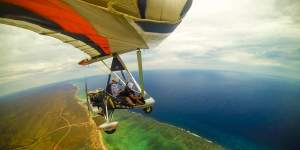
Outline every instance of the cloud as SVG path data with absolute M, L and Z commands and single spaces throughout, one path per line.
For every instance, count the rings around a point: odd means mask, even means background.
M 300 60 L 299 52 L 300 42 L 300 29 L 292 19 L 278 10 L 277 1 L 273 0 L 244 0 L 240 1 L 232 0 L 221 0 L 217 2 L 206 0 L 195 1 L 189 13 L 182 23 L 171 36 L 166 39 L 160 46 L 153 50 L 152 55 L 156 57 L 149 57 L 146 61 L 150 62 L 146 64 L 150 68 L 155 65 L 157 68 L 160 66 L 171 68 L 176 68 L 180 67 L 184 68 L 207 69 L 222 69 L 238 71 L 242 71 L 246 70 L 255 72 L 258 71 L 265 73 L 287 76 L 296 78 L 299 73 L 299 65 L 298 60 Z
M 31 31 L 7 25 L 0 25 L 0 39 L 1 43 L 0 52 L 1 57 L 0 62 L 0 94 L 7 93 L 14 91 L 59 81 L 63 80 L 67 80 L 78 77 L 82 77 L 86 74 L 82 73 L 83 68 L 77 64 L 79 61 L 87 57 L 87 55 L 70 45 L 66 44 L 55 38 L 40 35 Z M 90 71 L 90 74 L 95 74 L 95 71 Z
M 299 19 L 300 13 L 300 1 L 298 0 L 277 0 L 276 2 L 276 6 L 280 12 L 284 15 L 288 16 L 299 25 L 300 21 L 300 17 Z
M 235 52 L 231 52 L 223 54 L 221 54 L 220 59 L 221 60 L 225 62 L 232 63 L 237 63 L 246 65 L 249 64 L 257 65 L 274 66 L 281 66 L 283 65 L 278 62 L 274 61 L 271 59 L 261 58 L 254 54 L 246 52 L 241 51 L 237 51 Z

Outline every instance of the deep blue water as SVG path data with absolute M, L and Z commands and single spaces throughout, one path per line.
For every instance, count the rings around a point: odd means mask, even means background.
M 186 70 L 184 71 L 146 71 L 144 75 L 145 81 L 145 87 L 147 91 L 156 101 L 153 112 L 150 116 L 160 121 L 168 123 L 183 128 L 222 145 L 227 149 L 234 150 L 300 150 L 300 80 L 295 80 L 263 75 L 246 73 L 202 70 L 203 71 Z M 107 77 L 105 76 L 97 76 L 88 78 L 89 89 L 94 89 L 98 87 L 104 87 Z M 25 91 L 23 93 L 30 93 L 39 90 L 52 90 L 45 87 L 56 85 L 54 84 Z M 10 96 L 18 95 L 18 93 Z
M 183 128 L 222 145 L 227 149 L 234 150 L 300 150 L 300 81 L 270 76 L 246 73 L 233 72 L 211 71 L 204 70 L 200 71 L 184 70 L 186 71 L 146 71 L 144 75 L 146 91 L 157 100 L 153 111 L 150 116 L 160 121 L 172 124 L 179 127 Z M 94 89 L 99 87 L 103 88 L 107 78 L 106 76 L 97 76 L 88 78 L 88 83 L 89 89 Z M 27 93 L 32 91 L 49 89 L 48 86 L 31 89 L 23 92 Z
M 179 126 L 205 137 L 224 146 L 229 149 L 291 149 L 300 149 L 300 82 L 275 77 L 251 74 L 232 72 L 202 71 L 160 71 L 158 72 L 146 72 L 145 77 L 146 90 L 157 100 L 153 114 L 151 116 L 159 120 Z
M 145 86 L 148 93 L 156 99 L 156 104 L 153 112 L 150 116 L 160 121 L 169 123 L 193 132 L 221 145 L 228 149 L 237 150 L 263 150 L 267 149 L 276 150 L 300 150 L 300 82 L 295 80 L 263 75 L 233 72 L 209 71 L 200 71 L 191 70 L 187 71 L 145 71 Z M 105 77 L 97 77 L 89 79 L 89 86 L 94 87 L 99 86 L 97 81 L 102 81 L 101 85 L 104 85 Z

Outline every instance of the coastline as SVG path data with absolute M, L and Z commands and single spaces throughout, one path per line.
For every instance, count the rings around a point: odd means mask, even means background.
M 210 143 L 212 143 L 216 144 L 218 143 L 214 143 L 214 142 L 203 137 L 197 134 L 183 128 L 167 123 L 159 121 L 156 119 L 152 117 L 147 117 L 149 118 L 156 122 L 158 124 L 164 125 L 167 126 L 174 128 L 176 128 L 180 130 L 196 137 L 206 141 Z M 130 112 L 128 113 L 132 113 L 136 115 L 139 115 L 143 117 L 145 116 L 139 113 L 135 112 L 128 111 Z
M 176 128 L 185 132 L 189 134 L 202 139 L 205 140 L 210 143 L 215 143 L 197 134 L 183 128 L 178 127 L 174 125 L 162 122 L 159 121 L 152 117 L 149 118 L 151 119 L 157 123 L 162 125 L 166 125 L 167 126 Z M 88 113 L 87 108 L 85 102 L 82 102 L 86 100 L 82 98 L 81 99 L 80 92 L 80 86 L 75 83 L 72 83 L 73 86 L 76 87 L 76 91 L 75 98 L 78 99 L 78 102 L 87 112 L 89 116 L 89 111 Z M 135 114 L 135 115 L 139 115 L 145 117 L 141 114 L 136 112 L 129 112 Z M 101 132 L 100 134 L 102 134 Z
M 106 142 L 109 149 L 121 149 L 125 147 L 132 150 L 138 150 L 142 149 L 146 150 L 157 149 L 171 149 L 192 150 L 196 150 L 200 149 L 205 150 L 224 150 L 225 148 L 218 144 L 212 142 L 200 136 L 187 131 L 187 130 L 165 123 L 156 120 L 151 117 L 148 117 L 142 114 L 129 112 L 125 110 L 119 110 L 115 112 L 114 118 L 119 121 L 119 126 L 117 130 L 114 134 L 110 135 L 104 135 L 104 141 Z
M 143 149 L 149 149 L 148 146 L 160 144 L 169 145 L 164 148 L 171 147 L 183 149 L 196 149 L 197 146 L 204 147 L 201 149 L 206 149 L 223 150 L 223 147 L 197 134 L 183 128 L 178 127 L 174 125 L 158 121 L 154 118 L 146 116 L 136 112 L 122 111 L 115 111 L 115 119 L 121 121 L 119 122 L 120 126 L 119 129 L 112 135 L 106 135 L 100 132 L 102 130 L 96 129 L 99 135 L 100 142 L 104 145 L 106 149 L 119 149 L 123 147 L 123 146 L 132 149 L 136 149 L 141 148 L 141 146 L 135 144 L 135 143 L 149 140 L 150 143 L 142 145 L 142 150 Z M 76 89 L 75 97 L 80 105 L 84 108 L 89 115 L 85 103 L 85 94 L 82 90 L 83 88 L 80 84 L 76 83 L 71 83 Z M 156 132 L 149 134 L 148 139 L 146 134 L 140 134 L 140 132 L 136 132 L 135 134 L 130 134 L 129 131 L 133 129 L 127 124 L 131 124 L 136 127 L 135 130 L 147 132 L 145 129 L 149 128 L 149 126 L 153 126 L 149 129 Z M 161 136 L 159 134 L 161 133 L 160 128 L 166 129 L 168 131 Z M 96 122 L 90 117 L 90 119 L 97 128 Z M 135 138 L 136 142 L 132 141 L 126 141 L 131 138 Z M 129 121 L 125 118 L 136 118 Z M 160 137 L 154 138 L 150 137 L 154 135 Z M 123 142 L 115 142 L 122 140 L 123 138 Z M 173 135 L 174 131 L 178 134 Z M 142 127 L 138 125 L 142 123 Z M 174 137 L 174 140 L 169 140 Z M 167 138 L 163 136 L 169 136 Z M 121 114 L 118 112 L 122 112 Z M 177 140 L 177 142 L 173 142 Z
M 90 115 L 90 113 L 87 109 L 86 102 L 83 101 L 85 100 L 81 98 L 80 95 L 78 95 L 80 91 L 80 87 L 78 85 L 74 84 L 72 84 L 76 89 L 75 95 L 74 98 L 75 98 L 77 103 L 83 108 L 89 118 L 89 122 L 92 127 L 94 131 L 96 131 L 98 136 L 100 136 L 96 138 L 99 139 L 101 149 L 104 150 L 108 150 L 107 146 L 104 143 L 104 142 L 103 136 L 100 129 L 98 129 L 97 125 Z

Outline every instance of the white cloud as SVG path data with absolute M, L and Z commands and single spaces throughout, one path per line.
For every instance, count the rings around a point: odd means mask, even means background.
M 92 71 L 88 74 L 84 74 L 83 70 L 87 70 L 77 64 L 79 61 L 87 57 L 84 53 L 70 45 L 66 44 L 55 38 L 40 35 L 31 31 L 7 25 L 0 25 L 0 39 L 1 43 L 0 52 L 1 57 L 0 62 L 0 95 L 14 90 L 19 90 L 58 81 L 81 77 L 85 75 L 95 74 L 95 71 Z
M 282 66 L 282 64 L 273 60 L 265 58 L 261 58 L 256 55 L 255 54 L 241 51 L 234 51 L 236 52 L 231 52 L 223 54 L 222 54 L 219 56 L 220 60 L 230 63 L 236 63 L 244 65 L 249 65 L 249 64 L 270 66 Z
M 272 72 L 274 67 L 279 67 L 286 70 L 291 76 L 295 77 L 299 72 L 298 68 L 299 63 L 292 63 L 292 60 L 300 59 L 300 56 L 294 56 L 297 58 L 288 59 L 292 54 L 288 54 L 292 51 L 299 49 L 300 45 L 300 29 L 289 16 L 283 14 L 278 10 L 277 1 L 273 0 L 221 0 L 217 1 L 203 0 L 194 1 L 190 12 L 175 32 L 169 37 L 158 47 L 154 51 L 152 55 L 157 56 L 148 60 L 154 61 L 165 66 L 176 66 L 185 68 L 189 67 L 201 69 L 201 68 L 224 69 L 240 71 L 241 68 L 248 68 L 248 70 L 256 71 L 258 70 L 272 74 L 281 74 L 281 72 Z M 281 53 L 281 59 L 269 58 L 265 53 Z

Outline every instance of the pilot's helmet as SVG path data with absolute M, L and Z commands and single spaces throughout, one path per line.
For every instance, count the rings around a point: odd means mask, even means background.
M 129 82 L 127 86 L 131 89 L 133 89 L 134 84 L 131 82 Z
M 114 78 L 113 77 L 112 82 L 119 82 L 119 79 L 118 78 Z

